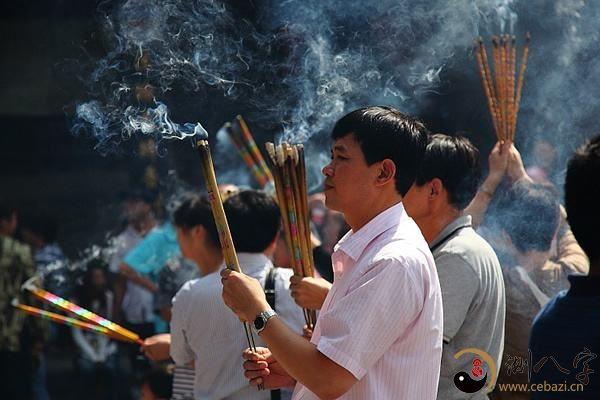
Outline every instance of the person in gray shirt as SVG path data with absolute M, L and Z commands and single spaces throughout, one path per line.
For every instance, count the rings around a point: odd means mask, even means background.
M 437 134 L 433 135 L 427 148 L 425 158 L 416 180 L 403 201 L 407 212 L 417 223 L 429 245 L 434 256 L 442 291 L 444 323 L 444 341 L 438 399 L 487 399 L 487 394 L 493 389 L 499 370 L 503 351 L 505 316 L 505 290 L 501 268 L 497 256 L 489 244 L 473 230 L 471 216 L 463 212 L 476 194 L 480 178 L 479 151 L 465 138 Z

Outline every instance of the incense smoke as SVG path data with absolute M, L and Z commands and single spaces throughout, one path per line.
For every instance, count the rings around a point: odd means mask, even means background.
M 86 79 L 90 86 L 90 98 L 77 105 L 74 131 L 87 130 L 98 142 L 98 147 L 106 154 L 136 134 L 182 138 L 204 132 L 194 124 L 175 124 L 172 120 L 201 121 L 213 133 L 236 113 L 244 113 L 260 143 L 274 138 L 294 142 L 319 143 L 315 147 L 326 152 L 324 140 L 336 119 L 355 108 L 375 104 L 387 104 L 413 114 L 434 114 L 444 130 L 473 130 L 492 141 L 491 126 L 471 49 L 473 38 L 506 32 L 515 34 L 520 41 L 528 30 L 533 35 L 516 140 L 526 145 L 540 134 L 558 146 L 562 159 L 587 135 L 598 101 L 587 92 L 600 83 L 600 67 L 592 60 L 597 51 L 599 6 L 583 0 L 530 1 L 504 0 L 462 0 L 452 1 L 383 0 L 375 3 L 307 0 L 259 1 L 253 15 L 227 1 L 131 0 L 100 8 L 106 41 L 106 53 Z M 468 97 L 450 99 L 443 97 L 457 80 L 466 89 L 455 91 Z M 308 163 L 319 177 L 317 161 L 325 158 L 316 153 Z M 238 169 L 244 169 L 242 162 L 235 162 Z M 475 114 L 475 121 L 464 114 Z

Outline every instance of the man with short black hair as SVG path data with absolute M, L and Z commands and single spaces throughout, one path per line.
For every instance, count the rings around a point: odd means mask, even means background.
M 239 364 L 240 355 L 247 346 L 247 340 L 240 320 L 226 307 L 221 296 L 220 271 L 225 268 L 218 233 L 207 197 L 191 196 L 184 201 L 176 211 L 173 218 L 179 244 L 183 255 L 196 263 L 203 277 L 185 283 L 173 300 L 170 338 L 163 337 L 162 344 L 148 342 L 142 349 L 152 360 L 165 357 L 163 349 L 169 348 L 171 357 L 179 365 L 195 364 L 194 394 L 196 399 L 270 399 L 270 391 L 258 391 L 249 385 Z M 260 191 L 248 190 L 231 195 L 223 203 L 229 226 L 242 271 L 249 276 L 258 279 L 263 286 L 270 280 L 275 292 L 274 306 L 286 322 L 297 332 L 301 332 L 304 321 L 302 311 L 294 302 L 289 293 L 289 281 L 293 270 L 274 268 L 269 258 L 273 253 L 280 226 L 279 208 L 272 197 Z
M 473 359 L 466 356 L 457 359 L 453 356 L 465 348 L 476 348 L 489 354 L 497 367 L 501 364 L 504 336 L 505 300 L 504 286 L 501 268 L 497 256 L 489 244 L 472 229 L 471 215 L 463 213 L 477 191 L 480 175 L 479 151 L 465 138 L 435 134 L 431 139 L 426 151 L 424 160 L 415 182 L 405 197 L 404 202 L 407 212 L 419 226 L 433 253 L 441 286 L 444 314 L 444 343 L 438 399 L 487 399 L 488 385 L 475 393 L 466 393 L 458 388 L 453 378 L 458 371 L 471 371 Z M 494 383 L 497 377 L 497 370 L 487 365 L 487 381 Z
M 600 175 L 600 136 L 597 136 L 576 152 L 568 164 L 565 186 L 566 213 L 573 233 L 590 260 L 589 276 L 577 275 L 569 275 L 570 288 L 560 293 L 546 304 L 534 321 L 530 341 L 531 356 L 535 363 L 550 355 L 564 368 L 571 370 L 567 374 L 550 365 L 532 373 L 532 383 L 539 384 L 557 385 L 566 382 L 569 389 L 573 389 L 572 384 L 583 386 L 583 391 L 561 391 L 560 399 L 597 399 L 600 393 L 600 382 L 595 374 L 591 375 L 600 368 L 599 354 L 600 349 L 600 240 L 597 232 L 600 225 L 600 186 L 594 183 Z M 532 393 L 532 399 L 556 399 L 556 392 L 536 392 Z
M 438 278 L 432 256 L 417 226 L 404 210 L 402 199 L 413 183 L 427 145 L 427 129 L 417 120 L 390 107 L 369 107 L 353 111 L 339 120 L 332 131 L 332 161 L 324 168 L 326 205 L 330 208 L 342 212 L 351 229 L 338 243 L 332 256 L 334 281 L 322 307 L 310 342 L 292 331 L 270 308 L 257 281 L 231 271 L 222 272 L 224 302 L 244 321 L 252 321 L 268 348 L 260 348 L 257 353 L 244 352 L 246 376 L 253 385 L 264 384 L 266 388 L 295 385 L 294 399 L 434 399 L 437 393 L 442 345 L 442 301 Z

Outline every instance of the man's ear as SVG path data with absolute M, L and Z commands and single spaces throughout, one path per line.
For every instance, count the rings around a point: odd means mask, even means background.
M 443 184 L 441 180 L 439 178 L 435 178 L 429 182 L 428 185 L 428 197 L 431 201 L 432 200 L 442 195 L 444 190 Z
M 189 229 L 189 234 L 195 243 L 197 241 L 203 242 L 206 238 L 207 232 L 204 226 L 202 225 L 197 225 Z
M 394 183 L 396 172 L 396 168 L 395 164 L 392 160 L 388 159 L 384 159 L 380 164 L 378 168 L 378 174 L 376 180 L 376 184 L 379 186 L 384 185 L 390 182 Z

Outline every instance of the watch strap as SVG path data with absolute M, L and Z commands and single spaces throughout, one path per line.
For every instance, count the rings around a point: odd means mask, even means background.
M 265 328 L 269 319 L 277 315 L 277 314 L 274 310 L 270 309 L 257 314 L 259 315 L 255 318 L 258 319 L 262 319 L 262 327 L 258 329 L 258 327 L 256 330 L 259 335 Z

